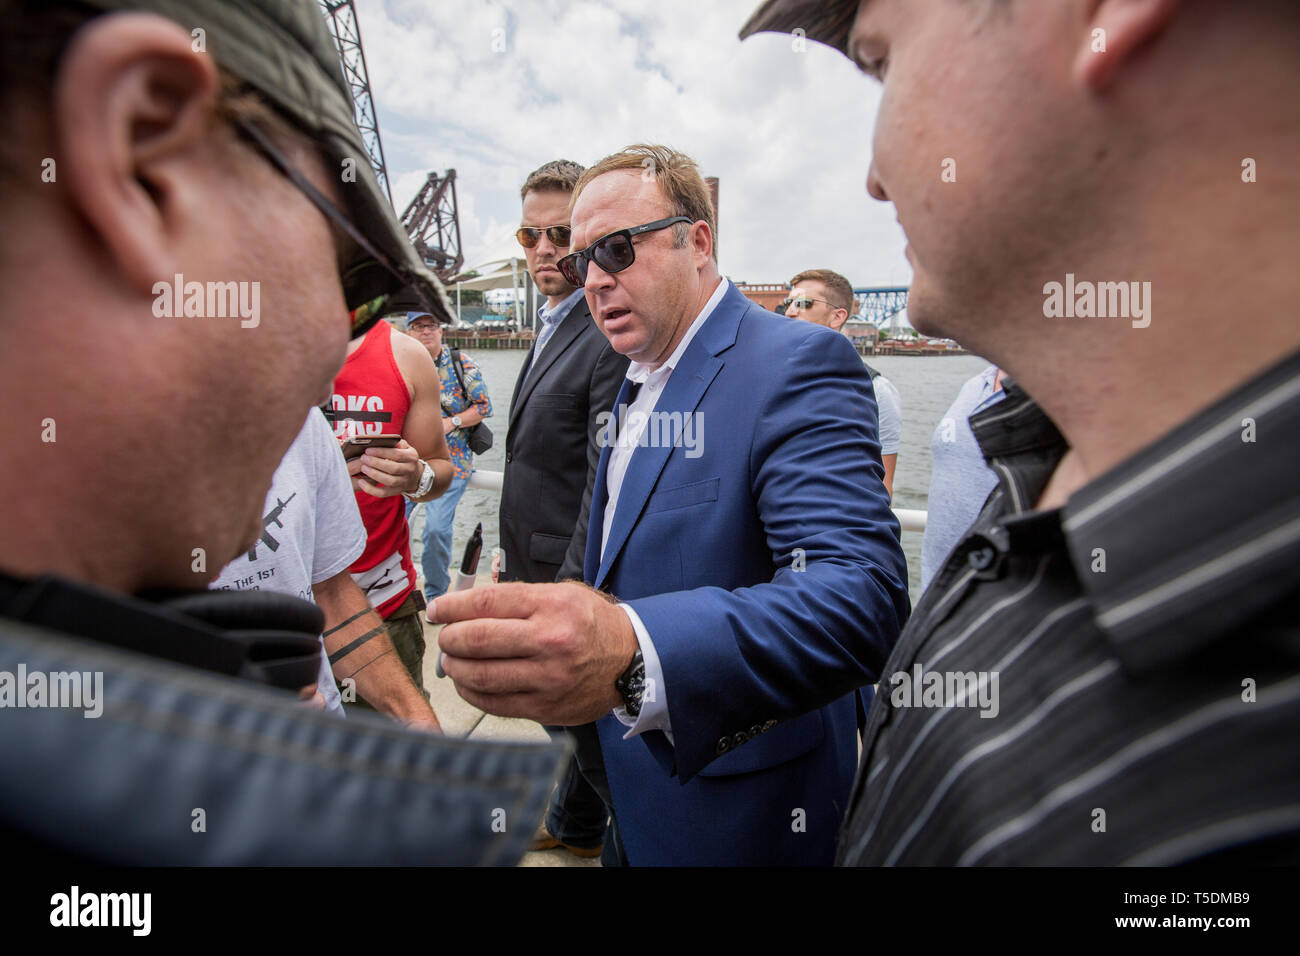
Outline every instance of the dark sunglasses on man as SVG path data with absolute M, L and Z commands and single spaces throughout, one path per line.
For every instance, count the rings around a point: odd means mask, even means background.
M 613 232 L 594 241 L 585 249 L 570 254 L 558 260 L 556 264 L 566 280 L 573 286 L 585 286 L 589 263 L 594 260 L 607 274 L 620 272 L 631 266 L 635 260 L 635 247 L 632 241 L 634 236 L 664 229 L 677 223 L 693 223 L 694 219 L 684 216 L 677 216 Z
M 568 248 L 571 242 L 571 227 L 567 225 L 552 225 L 543 229 L 531 227 L 520 227 L 515 234 L 517 239 L 521 246 L 528 249 L 534 248 L 537 244 L 543 231 L 551 243 L 558 248 Z

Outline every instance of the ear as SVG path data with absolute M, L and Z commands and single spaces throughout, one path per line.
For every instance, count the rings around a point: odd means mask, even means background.
M 697 268 L 703 267 L 711 258 L 713 251 L 713 236 L 707 223 L 701 220 L 690 225 L 688 233 L 688 243 L 692 249 L 692 254 Z
M 1156 40 L 1182 5 L 1182 0 L 1092 0 L 1083 43 L 1075 62 L 1074 76 L 1093 93 L 1102 93 L 1108 88 L 1123 66 L 1130 62 L 1144 46 Z
M 193 210 L 203 186 L 191 173 L 196 162 L 211 162 L 209 143 L 219 88 L 217 68 L 208 54 L 194 51 L 190 35 L 178 24 L 156 15 L 124 13 L 98 17 L 75 35 L 60 64 L 53 88 L 54 132 L 59 148 L 59 173 L 71 202 L 129 283 L 148 295 L 158 279 L 169 279 L 176 270 L 175 240 L 187 209 Z
M 846 323 L 849 316 L 848 310 L 842 309 L 836 309 L 833 313 L 830 326 L 833 330 L 839 331 Z

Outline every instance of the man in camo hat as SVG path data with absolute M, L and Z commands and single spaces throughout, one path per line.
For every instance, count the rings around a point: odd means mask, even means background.
M 270 479 L 312 406 L 325 402 L 348 345 L 400 296 L 439 316 L 448 312 L 442 290 L 411 248 L 368 165 L 334 46 L 315 0 L 91 0 L 0 0 L 0 82 L 7 128 L 0 144 L 0 269 L 8 304 L 0 326 L 0 391 L 6 408 L 0 494 L 10 505 L 0 551 L 0 763 L 24 770 L 0 781 L 0 831 L 7 846 L 118 862 L 221 863 L 512 862 L 523 853 L 528 827 L 490 827 L 494 807 L 516 807 L 530 821 L 541 814 L 562 748 L 471 747 L 368 720 L 329 721 L 296 705 L 293 692 L 315 679 L 320 614 L 312 604 L 265 590 L 212 595 L 206 584 L 259 538 Z

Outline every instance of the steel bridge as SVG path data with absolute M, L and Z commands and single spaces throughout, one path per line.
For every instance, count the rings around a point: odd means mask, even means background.
M 854 318 L 869 322 L 879 328 L 887 324 L 893 330 L 898 330 L 900 314 L 907 308 L 909 287 L 865 287 L 853 289 L 858 308 Z

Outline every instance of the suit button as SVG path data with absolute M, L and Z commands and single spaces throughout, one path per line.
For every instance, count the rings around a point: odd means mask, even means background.
M 985 545 L 969 552 L 968 557 L 968 562 L 971 568 L 977 571 L 982 571 L 987 569 L 994 563 L 996 555 L 992 547 Z
M 738 747 L 749 739 L 747 735 L 742 732 L 732 735 L 731 744 L 732 748 Z
M 512 463 L 512 452 L 507 452 L 505 457 L 506 463 Z
M 770 720 L 762 725 L 763 732 L 767 732 L 777 725 L 777 720 Z
M 759 724 L 754 724 L 749 730 L 747 735 L 750 739 L 762 733 L 764 728 Z
M 720 738 L 716 746 L 716 754 L 721 755 L 730 749 L 730 742 L 728 738 L 724 736 L 725 737 Z

